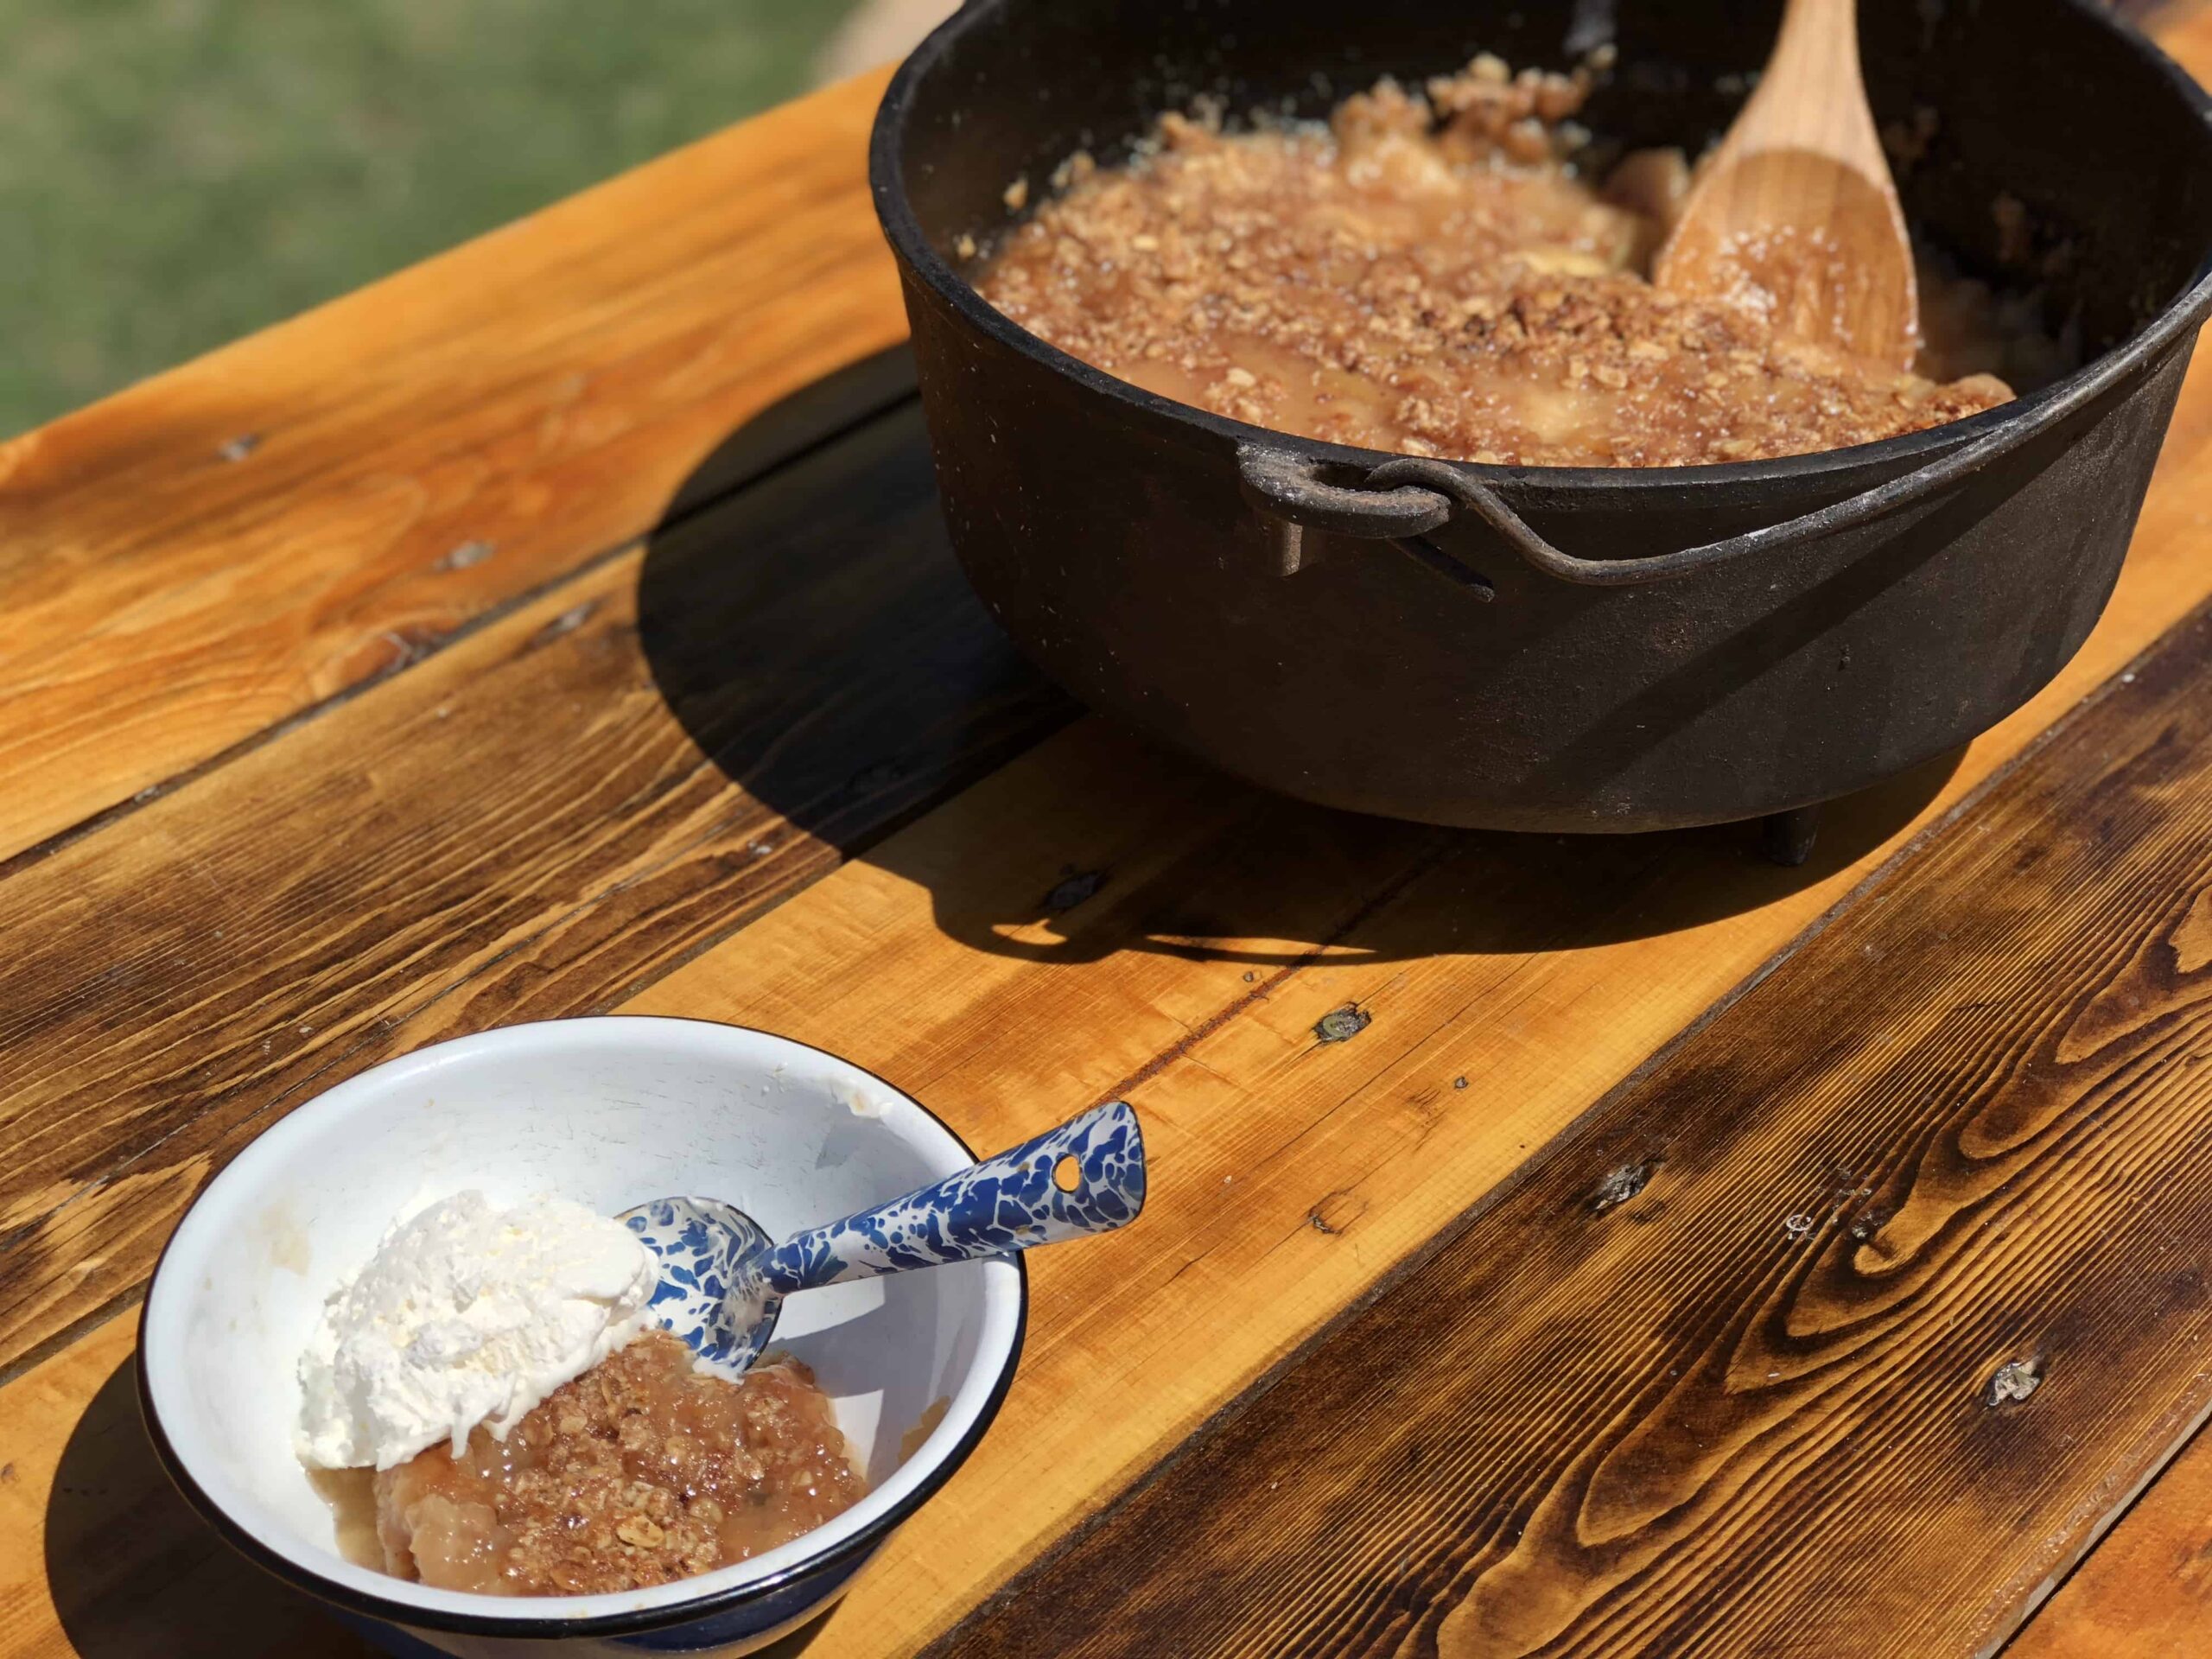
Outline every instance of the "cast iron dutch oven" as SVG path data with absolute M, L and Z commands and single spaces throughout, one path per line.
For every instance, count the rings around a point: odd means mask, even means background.
M 974 586 L 1021 647 L 1084 700 L 1252 782 L 1326 804 L 1448 824 L 1547 831 L 1635 831 L 1784 813 L 1853 791 L 1966 741 L 2042 688 L 2079 647 L 2111 593 L 2212 287 L 2212 132 L 2205 95 L 2158 50 L 2086 0 L 1872 0 L 1861 9 L 1868 84 L 1879 118 L 1936 124 L 1901 182 L 1910 217 L 1969 269 L 2043 288 L 2050 323 L 2078 331 L 2086 367 L 2002 409 L 1929 432 L 1845 451 L 1765 462 L 1643 471 L 1503 467 L 1404 459 L 1274 434 L 1164 400 L 1082 365 L 1000 316 L 972 291 L 955 250 L 1003 233 L 1012 180 L 1036 186 L 1079 147 L 1112 161 L 1154 117 L 1202 92 L 1312 113 L 1385 72 L 1419 78 L 1490 49 L 1516 64 L 1564 65 L 1610 36 L 1619 67 L 1584 117 L 1605 137 L 1696 147 L 1725 125 L 1774 36 L 1775 4 L 1458 0 L 974 0 L 912 56 L 889 88 L 873 136 L 872 186 L 904 282 L 924 404 L 952 543 Z M 2031 238 L 2005 234 L 2001 197 L 2024 206 Z

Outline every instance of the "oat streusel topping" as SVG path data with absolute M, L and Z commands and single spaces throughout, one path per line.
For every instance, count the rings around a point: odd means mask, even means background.
M 499 1442 L 480 1427 L 458 1460 L 442 1443 L 375 1478 L 378 1524 L 387 1571 L 441 1587 L 503 1594 L 583 1594 L 647 1587 L 747 1559 L 819 1526 L 857 1501 L 865 1491 L 828 1401 L 805 1366 L 791 1362 L 757 1366 L 735 1382 L 698 1372 L 685 1345 L 664 1332 L 645 1334 L 544 1400 Z
M 1571 160 L 1586 138 L 1572 122 L 1590 87 L 1590 74 L 1520 73 L 1489 57 L 1415 93 L 1387 80 L 1341 103 L 1329 122 L 1227 132 L 1216 109 L 1166 118 L 1132 165 L 1107 170 L 1077 156 L 1055 176 L 1056 193 L 1007 238 L 980 276 L 979 291 L 1007 315 L 1076 357 L 1160 394 L 1263 427 L 1398 453 L 1529 465 L 1679 465 L 1767 457 L 1847 446 L 1932 426 L 2007 402 L 2012 389 L 1988 373 L 1940 384 L 1779 337 L 1758 311 L 1661 293 L 1643 275 L 1687 187 L 1689 171 L 1676 153 L 1644 151 L 1624 160 L 1600 191 L 1582 180 Z M 1933 315 L 1962 309 L 1932 270 L 1922 273 Z

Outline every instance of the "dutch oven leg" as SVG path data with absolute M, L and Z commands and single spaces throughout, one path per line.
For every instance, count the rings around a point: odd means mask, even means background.
M 1762 821 L 1763 851 L 1766 859 L 1786 868 L 1804 865 L 1814 849 L 1819 830 L 1821 807 L 1814 804 L 1770 816 Z

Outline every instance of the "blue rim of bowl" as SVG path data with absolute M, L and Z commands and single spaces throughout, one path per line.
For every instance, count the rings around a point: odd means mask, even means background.
M 1025 1260 L 1019 1253 L 1010 1258 L 1017 1272 L 1018 1302 L 1007 1357 L 973 1424 L 902 1501 L 847 1538 L 760 1580 L 698 1599 L 645 1611 L 575 1618 L 536 1618 L 525 1612 L 477 1615 L 421 1607 L 353 1590 L 307 1568 L 264 1543 L 229 1516 L 191 1477 L 164 1432 L 151 1397 L 143 1338 L 146 1310 L 170 1248 L 167 1242 L 148 1282 L 133 1369 L 140 1413 L 162 1470 L 193 1509 L 244 1556 L 279 1580 L 340 1608 L 395 1625 L 460 1634 L 537 1638 L 632 1634 L 676 1628 L 733 1611 L 829 1567 L 849 1564 L 855 1568 L 962 1466 L 995 1421 L 1018 1369 L 1026 1340 L 1030 1287 Z M 772 1038 L 849 1065 L 912 1104 L 948 1135 L 972 1162 L 978 1155 L 957 1129 L 906 1091 L 844 1058 L 775 1033 L 717 1021 L 664 1015 L 618 1017 L 660 1019 Z M 575 1019 L 531 1023 L 568 1024 L 610 1016 L 581 1016 Z M 526 1605 L 531 1598 L 483 1598 Z

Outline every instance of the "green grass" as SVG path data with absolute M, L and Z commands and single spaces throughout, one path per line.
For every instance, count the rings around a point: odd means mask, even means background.
M 143 376 L 354 287 L 796 92 L 850 0 L 0 0 L 0 436 L 29 427 Z

